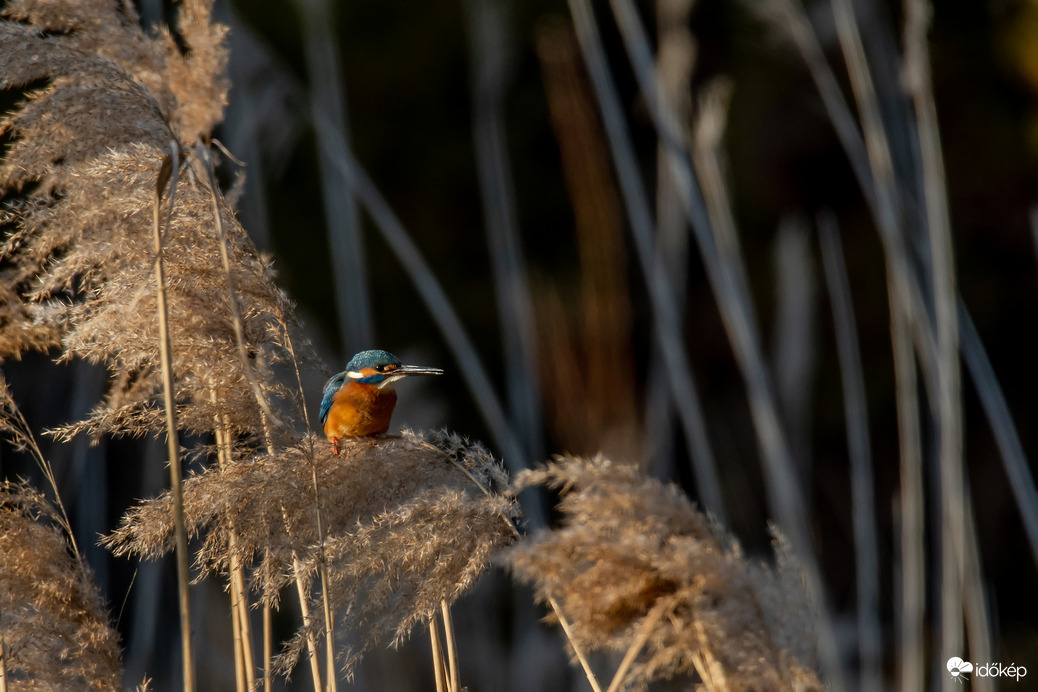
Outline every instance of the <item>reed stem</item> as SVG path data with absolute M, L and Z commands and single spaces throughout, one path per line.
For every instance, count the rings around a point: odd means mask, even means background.
M 170 340 L 168 306 L 163 258 L 164 243 L 162 234 L 160 213 L 162 194 L 166 181 L 171 179 L 170 204 L 169 216 L 172 217 L 179 163 L 179 147 L 175 141 L 170 141 L 171 153 L 165 157 L 156 184 L 153 220 L 156 287 L 157 292 L 160 366 L 162 375 L 172 496 L 174 503 L 174 525 L 182 654 L 184 692 L 195 692 L 194 659 L 191 640 L 191 625 L 189 591 L 188 543 L 184 513 L 184 506 L 179 445 Z
M 429 620 L 429 631 L 432 653 L 432 658 L 436 687 L 436 692 L 446 692 L 446 676 L 444 664 L 442 646 L 440 640 L 438 628 L 435 616 Z
M 448 604 L 445 600 L 441 602 L 441 613 L 443 621 L 445 638 L 447 650 L 447 658 L 449 677 L 450 692 L 460 692 L 459 676 L 457 651 L 450 609 Z
M 627 673 L 644 647 L 653 630 L 663 616 L 666 603 L 661 601 L 645 618 L 639 630 L 637 637 L 626 652 L 611 682 L 607 692 L 619 692 L 623 687 L 623 683 Z
M 549 597 L 548 601 L 560 623 L 574 652 L 584 671 L 590 685 L 594 692 L 602 692 L 600 685 L 588 661 L 581 648 L 577 643 L 571 625 L 565 617 L 559 605 L 553 597 Z

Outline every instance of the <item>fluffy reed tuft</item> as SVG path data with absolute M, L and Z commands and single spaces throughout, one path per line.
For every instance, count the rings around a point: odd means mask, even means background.
M 356 634 L 356 648 L 346 653 L 344 663 L 347 675 L 366 649 L 388 635 L 395 644 L 406 638 L 416 624 L 428 622 L 444 602 L 451 603 L 471 587 L 490 563 L 491 553 L 509 544 L 517 534 L 510 524 L 520 516 L 515 500 L 490 490 L 507 484 L 502 468 L 482 447 L 444 433 L 418 434 L 406 430 L 401 436 L 347 441 L 336 458 L 325 442 L 309 436 L 276 455 L 264 454 L 208 469 L 184 481 L 185 513 L 190 534 L 205 537 L 196 562 L 203 574 L 226 570 L 232 554 L 242 565 L 253 565 L 252 586 L 270 601 L 298 575 L 312 582 L 324 560 L 329 579 L 328 592 L 333 607 L 346 615 L 335 624 L 339 632 Z M 168 493 L 130 509 L 118 530 L 104 540 L 115 553 L 153 558 L 172 549 L 171 497 Z M 308 633 L 304 628 L 277 662 L 282 672 L 291 670 Z M 325 540 L 321 543 L 316 529 L 318 510 Z M 321 498 L 315 498 L 313 475 L 315 471 Z
M 540 601 L 557 600 L 570 623 L 575 643 L 586 650 L 608 650 L 638 654 L 623 680 L 641 686 L 652 680 L 697 672 L 709 690 L 746 689 L 821 689 L 814 671 L 813 622 L 797 564 L 783 540 L 776 540 L 777 564 L 772 568 L 746 560 L 735 541 L 688 501 L 678 488 L 643 477 L 633 468 L 600 458 L 561 457 L 541 469 L 522 473 L 515 482 L 519 489 L 540 484 L 561 491 L 562 524 L 557 529 L 542 531 L 507 551 L 507 559 L 518 577 L 535 585 Z
M 86 566 L 75 558 L 62 531 L 56 524 L 61 517 L 40 493 L 26 485 L 0 482 L 0 642 L 6 689 L 14 691 L 49 690 L 119 690 L 122 672 L 117 633 L 109 624 L 103 602 Z
M 26 103 L 0 121 L 0 129 L 15 137 L 0 169 L 0 185 L 7 202 L 2 221 L 10 232 L 0 251 L 0 294 L 6 299 L 0 314 L 0 358 L 31 349 L 63 348 L 63 358 L 79 357 L 108 365 L 113 376 L 106 401 L 86 420 L 54 431 L 63 439 L 78 434 L 143 434 L 162 431 L 161 384 L 156 365 L 157 340 L 152 237 L 152 210 L 159 171 L 175 140 L 182 152 L 206 137 L 220 117 L 227 96 L 225 27 L 209 22 L 210 2 L 195 0 L 182 3 L 178 30 L 186 49 L 183 54 L 167 30 L 147 36 L 129 4 L 85 2 L 73 8 L 54 1 L 12 3 L 0 25 L 0 87 L 44 87 L 28 93 Z M 205 162 L 193 155 L 176 163 L 183 170 L 164 232 L 164 254 L 179 421 L 185 430 L 200 434 L 220 428 L 275 444 L 272 402 L 285 396 L 269 369 L 289 357 L 284 338 L 294 319 L 292 305 L 274 283 L 269 259 L 259 256 L 220 191 L 211 188 Z M 221 261 L 226 246 L 229 263 Z

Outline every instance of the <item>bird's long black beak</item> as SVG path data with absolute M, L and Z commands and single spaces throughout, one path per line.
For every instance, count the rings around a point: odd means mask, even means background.
M 442 369 L 430 367 L 410 365 L 404 364 L 387 374 L 394 376 L 429 375 L 440 375 L 444 372 Z

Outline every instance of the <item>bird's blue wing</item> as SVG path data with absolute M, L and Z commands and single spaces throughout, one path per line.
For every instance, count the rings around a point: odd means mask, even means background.
M 346 379 L 346 372 L 344 371 L 334 376 L 327 381 L 324 387 L 320 410 L 320 418 L 322 425 L 325 423 L 334 400 L 335 395 L 343 385 Z

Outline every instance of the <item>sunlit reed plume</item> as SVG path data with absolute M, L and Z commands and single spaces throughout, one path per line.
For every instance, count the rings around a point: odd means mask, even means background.
M 709 690 L 769 689 L 821 689 L 814 671 L 813 623 L 799 568 L 781 537 L 775 541 L 777 559 L 774 568 L 746 559 L 734 539 L 691 504 L 679 489 L 642 476 L 636 469 L 601 458 L 562 457 L 538 470 L 522 473 L 516 486 L 544 485 L 561 493 L 562 524 L 555 530 L 545 530 L 508 550 L 508 560 L 518 577 L 535 585 L 539 600 L 556 599 L 571 626 L 576 641 L 583 649 L 637 653 L 625 680 L 639 686 L 656 679 L 697 672 Z
M 118 635 L 108 622 L 105 606 L 87 567 L 74 557 L 64 532 L 59 528 L 60 516 L 41 494 L 27 485 L 0 482 L 0 644 L 2 648 L 0 676 L 11 691 L 52 690 L 85 690 L 116 691 L 120 689 L 122 675 Z
M 399 644 L 417 624 L 424 624 L 439 610 L 441 601 L 452 602 L 469 589 L 489 564 L 492 552 L 511 543 L 516 534 L 510 524 L 520 517 L 517 503 L 492 489 L 507 486 L 503 469 L 482 447 L 444 433 L 405 433 L 374 442 L 368 438 L 344 442 L 340 456 L 334 458 L 326 441 L 310 437 L 276 455 L 262 455 L 221 468 L 211 467 L 185 482 L 185 510 L 190 533 L 205 538 L 196 563 L 203 574 L 227 569 L 230 531 L 236 532 L 236 558 L 243 564 L 255 564 L 254 587 L 271 599 L 295 578 L 294 561 L 301 561 L 308 586 L 316 575 L 323 553 L 330 581 L 329 592 L 334 607 L 346 614 L 341 626 L 356 635 L 356 649 L 346 652 L 345 667 L 348 672 L 366 649 L 384 638 Z M 105 541 L 118 554 L 132 553 L 152 559 L 172 549 L 171 499 L 168 493 L 130 509 L 121 527 Z M 306 640 L 303 630 L 282 655 L 278 668 L 289 672 Z M 312 469 L 316 464 L 324 545 L 318 542 Z

